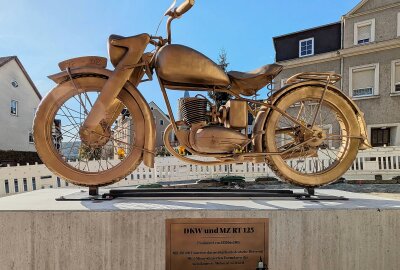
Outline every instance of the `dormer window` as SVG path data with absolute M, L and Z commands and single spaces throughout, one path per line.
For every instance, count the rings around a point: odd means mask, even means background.
M 373 20 L 364 21 L 356 23 L 355 22 L 354 29 L 354 45 L 361 45 L 370 43 L 375 41 L 375 19 L 371 19 Z
M 309 39 L 300 40 L 299 43 L 299 57 L 304 57 L 314 55 L 314 38 L 307 38 Z

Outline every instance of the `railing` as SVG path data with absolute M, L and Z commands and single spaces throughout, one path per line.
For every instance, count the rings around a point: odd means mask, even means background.
M 151 169 L 142 164 L 134 171 L 123 180 L 112 185 L 113 187 L 153 183 L 161 181 L 164 182 L 171 182 L 183 180 L 198 180 L 208 178 L 216 178 L 227 175 L 235 175 L 244 176 L 248 179 L 254 179 L 258 177 L 270 176 L 275 177 L 275 175 L 265 163 L 254 164 L 252 163 L 245 163 L 226 165 L 209 166 L 191 165 L 183 162 L 173 157 L 156 157 L 155 168 Z M 34 165 L 27 165 L 9 166 L 0 168 L 0 196 L 45 188 L 63 188 L 73 186 L 56 176 L 40 163 Z M 343 177 L 348 180 L 374 180 L 378 177 L 384 180 L 391 180 L 393 177 L 400 176 L 400 147 L 387 147 L 385 148 L 378 148 L 362 151 L 358 154 L 357 158 L 350 169 Z M 312 168 L 306 164 L 305 170 L 309 170 Z M 328 159 L 323 163 L 328 166 Z

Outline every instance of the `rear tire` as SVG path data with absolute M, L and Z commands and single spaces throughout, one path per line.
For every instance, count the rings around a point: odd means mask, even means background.
M 355 112 L 347 101 L 332 91 L 326 90 L 324 101 L 321 105 L 321 109 L 314 126 L 318 130 L 324 131 L 327 136 L 321 139 L 320 145 L 304 145 L 283 155 L 270 155 L 267 160 L 271 168 L 281 179 L 296 185 L 307 187 L 316 187 L 325 185 L 336 181 L 349 169 L 356 157 L 359 149 L 360 139 L 355 137 L 360 136 L 360 129 Z M 312 86 L 304 86 L 291 91 L 277 101 L 275 106 L 303 122 L 306 126 L 311 126 L 317 110 L 314 103 L 318 103 L 325 88 Z M 292 146 L 300 144 L 304 138 L 299 139 L 298 125 L 275 110 L 271 111 L 266 121 L 265 138 L 266 152 L 282 152 Z
M 102 186 L 111 184 L 122 179 L 132 171 L 140 164 L 142 157 L 142 151 L 145 139 L 144 128 L 144 118 L 139 106 L 135 100 L 126 89 L 122 89 L 117 98 L 123 105 L 125 122 L 118 127 L 117 121 L 107 127 L 111 134 L 107 139 L 107 143 L 95 148 L 85 144 L 82 140 L 79 129 L 86 117 L 85 106 L 91 107 L 107 79 L 102 77 L 81 77 L 73 80 L 82 92 L 78 93 L 70 81 L 58 85 L 43 99 L 37 111 L 34 121 L 34 140 L 38 154 L 47 167 L 53 172 L 73 184 L 84 186 Z M 78 158 L 75 163 L 67 162 L 72 153 L 78 151 Z M 61 120 L 61 128 L 56 128 L 54 120 Z M 114 115 L 123 116 L 115 110 Z M 124 154 L 120 160 L 117 154 Z M 72 144 L 68 150 L 62 148 L 67 147 Z

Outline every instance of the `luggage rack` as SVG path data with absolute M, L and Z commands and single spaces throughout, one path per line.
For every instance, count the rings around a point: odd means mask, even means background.
M 306 188 L 302 193 L 296 193 L 292 190 L 286 189 L 238 189 L 232 188 L 226 189 L 212 188 L 208 189 L 190 188 L 181 188 L 139 189 L 112 189 L 103 194 L 99 194 L 99 189 L 95 187 L 93 188 L 89 188 L 89 193 L 85 191 L 75 193 L 65 196 L 61 196 L 55 200 L 60 201 L 106 201 L 118 198 L 149 199 L 234 199 L 260 199 L 264 198 L 287 199 L 293 199 L 311 201 L 327 201 L 347 200 L 349 199 L 341 196 L 334 196 L 320 195 L 316 194 L 314 188 Z

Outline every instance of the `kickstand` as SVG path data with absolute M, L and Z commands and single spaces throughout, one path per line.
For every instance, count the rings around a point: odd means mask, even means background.
M 309 197 L 314 196 L 315 196 L 315 189 L 312 187 L 309 187 L 305 188 L 305 191 L 306 195 L 311 196 Z
M 99 187 L 97 186 L 92 186 L 94 187 L 89 187 L 89 195 L 92 196 L 98 196 L 99 194 Z

